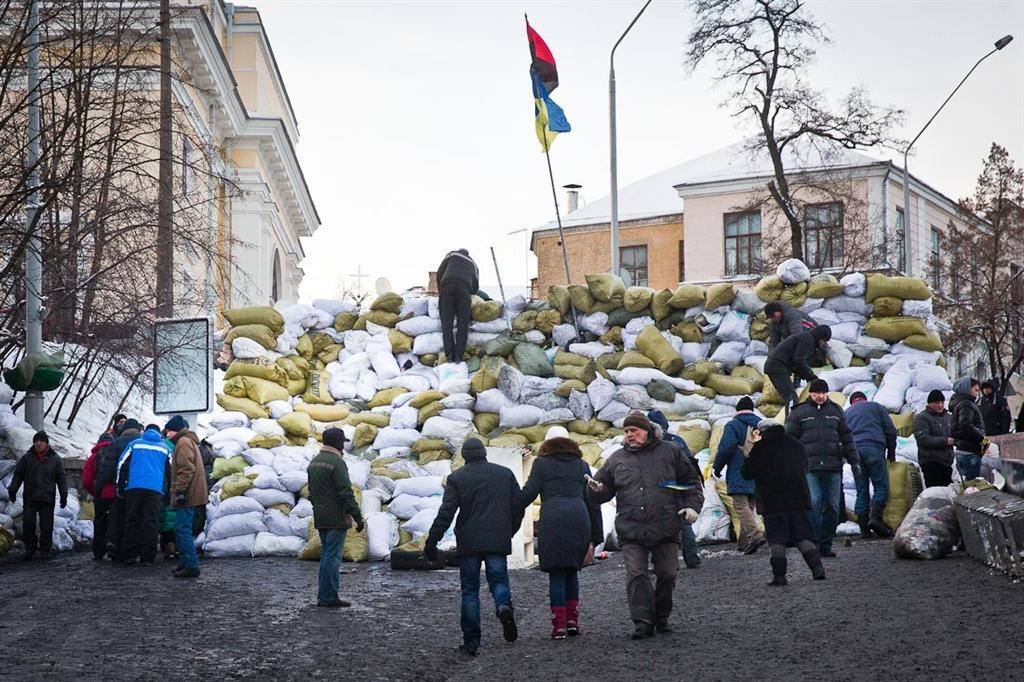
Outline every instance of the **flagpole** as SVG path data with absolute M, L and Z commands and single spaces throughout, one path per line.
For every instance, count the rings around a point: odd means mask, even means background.
M 547 140 L 546 130 L 543 138 L 545 139 L 544 149 L 547 166 L 558 228 L 567 285 L 571 284 L 571 280 L 570 271 L 563 229 L 557 197 L 557 193 L 554 181 Z

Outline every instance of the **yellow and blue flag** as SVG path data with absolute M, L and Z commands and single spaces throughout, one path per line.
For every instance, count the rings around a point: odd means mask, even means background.
M 550 94 L 558 85 L 557 67 L 553 56 L 547 45 L 527 21 L 526 26 L 532 61 L 530 69 L 535 109 L 535 123 L 536 133 L 543 150 L 547 153 L 557 134 L 569 132 L 571 127 L 562 108 L 550 98 Z

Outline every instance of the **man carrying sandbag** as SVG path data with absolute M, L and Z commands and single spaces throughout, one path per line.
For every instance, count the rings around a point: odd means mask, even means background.
M 511 643 L 517 639 L 518 633 L 513 611 L 506 559 L 512 550 L 511 539 L 521 525 L 523 511 L 519 506 L 520 487 L 511 469 L 487 461 L 485 448 L 480 440 L 468 437 L 460 450 L 466 464 L 448 477 L 441 506 L 429 531 L 425 545 L 425 556 L 433 562 L 437 557 L 437 545 L 457 514 L 455 529 L 461 589 L 461 626 L 464 643 L 458 648 L 464 655 L 475 656 L 481 640 L 479 591 L 480 587 L 480 568 L 482 563 L 505 640 Z
M 883 514 L 888 497 L 889 486 L 887 461 L 895 461 L 896 446 L 898 433 L 886 408 L 877 402 L 868 401 L 864 393 L 855 390 L 850 396 L 850 406 L 844 415 L 852 433 L 861 467 L 861 475 L 856 478 L 856 495 L 855 510 L 863 539 L 876 535 L 881 538 L 892 538 L 893 532 L 883 523 Z M 869 485 L 873 492 L 869 496 Z
M 642 639 L 657 633 L 670 633 L 669 617 L 671 613 L 677 572 L 681 523 L 695 523 L 703 503 L 703 491 L 698 471 L 681 449 L 659 437 L 655 428 L 643 413 L 633 411 L 624 420 L 624 445 L 610 456 L 589 484 L 593 503 L 602 504 L 615 498 L 617 505 L 615 527 L 626 567 L 628 604 L 634 625 L 633 639 Z M 648 572 L 650 562 L 654 567 L 656 585 L 652 587 Z
M 49 558 L 51 549 L 54 521 L 54 505 L 59 492 L 60 509 L 66 508 L 68 495 L 67 478 L 61 457 L 50 447 L 48 435 L 42 430 L 34 435 L 32 448 L 22 455 L 14 469 L 12 481 L 8 489 L 10 503 L 15 503 L 19 489 L 24 483 L 23 500 L 23 524 L 24 560 L 30 560 L 38 549 L 42 558 Z M 39 531 L 37 535 L 37 518 Z
M 436 276 L 439 292 L 439 312 L 442 329 L 444 351 L 448 361 L 458 363 L 463 361 L 471 319 L 471 295 L 479 289 L 479 272 L 477 266 L 465 248 L 447 253 L 439 267 Z
M 764 312 L 768 323 L 769 331 L 768 346 L 770 350 L 774 348 L 782 341 L 787 338 L 815 328 L 818 324 L 815 319 L 800 309 L 782 301 L 769 302 L 764 307 Z
M 807 481 L 811 496 L 813 526 L 821 555 L 825 557 L 836 557 L 831 546 L 843 510 L 842 492 L 843 460 L 849 461 L 856 479 L 861 476 L 860 465 L 852 432 L 847 423 L 842 409 L 829 399 L 827 381 L 816 379 L 810 383 L 808 399 L 791 410 L 785 422 L 786 431 L 804 445 L 808 460 Z
M 764 372 L 782 397 L 784 406 L 789 407 L 797 401 L 797 394 L 792 378 L 794 373 L 798 379 L 813 381 L 817 378 L 812 369 L 810 364 L 815 352 L 823 350 L 831 338 L 831 328 L 826 325 L 820 325 L 810 330 L 789 336 L 783 340 L 770 351 L 764 366 Z
M 347 530 L 354 524 L 357 532 L 362 532 L 364 525 L 361 511 L 353 492 L 347 466 L 343 458 L 343 449 L 346 438 L 343 430 L 336 428 L 327 428 L 323 434 L 323 445 L 320 452 L 307 466 L 309 498 L 313 507 L 314 525 L 321 539 L 322 548 L 319 569 L 317 606 L 328 608 L 350 607 L 352 603 L 338 598 L 339 572 Z
M 732 497 L 734 509 L 740 524 L 740 531 L 737 540 L 737 550 L 745 554 L 755 554 L 759 547 L 765 544 L 765 538 L 758 525 L 754 511 L 755 501 L 755 482 L 743 476 L 742 469 L 753 443 L 752 433 L 761 421 L 761 417 L 755 414 L 753 402 L 749 396 L 743 396 L 736 404 L 736 416 L 725 425 L 713 464 L 715 478 L 720 478 L 724 468 L 727 475 L 726 482 L 728 494 Z

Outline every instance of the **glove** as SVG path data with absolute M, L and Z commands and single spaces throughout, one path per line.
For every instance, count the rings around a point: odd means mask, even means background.
M 364 520 L 361 518 L 357 520 L 356 519 L 355 524 L 356 532 L 360 533 L 364 530 L 365 526 Z
M 699 516 L 697 512 L 691 508 L 688 507 L 681 510 L 678 514 L 685 522 L 691 524 L 697 521 Z
M 61 499 L 59 505 L 61 509 L 65 509 L 67 505 L 67 500 L 65 499 Z
M 862 469 L 859 463 L 851 465 L 852 472 L 855 479 L 861 478 L 862 474 Z
M 893 451 L 888 453 L 887 458 L 888 462 L 895 462 L 896 460 L 896 455 L 895 451 Z
M 438 557 L 438 550 L 436 544 L 427 544 L 424 549 L 424 554 L 427 559 L 431 561 L 436 561 Z
M 174 498 L 175 506 L 178 507 L 186 507 L 186 496 L 184 492 L 180 492 L 175 492 Z

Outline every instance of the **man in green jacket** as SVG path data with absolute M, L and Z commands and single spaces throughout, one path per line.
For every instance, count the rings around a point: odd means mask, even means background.
M 347 437 L 341 429 L 331 428 L 324 431 L 322 451 L 311 461 L 307 469 L 310 500 L 314 511 L 314 524 L 321 538 L 322 550 L 319 568 L 319 582 L 317 606 L 332 608 L 351 606 L 349 602 L 341 600 L 338 595 L 340 565 L 346 532 L 354 524 L 358 533 L 363 530 L 363 520 L 359 506 L 352 491 L 348 470 L 343 458 L 343 447 Z

